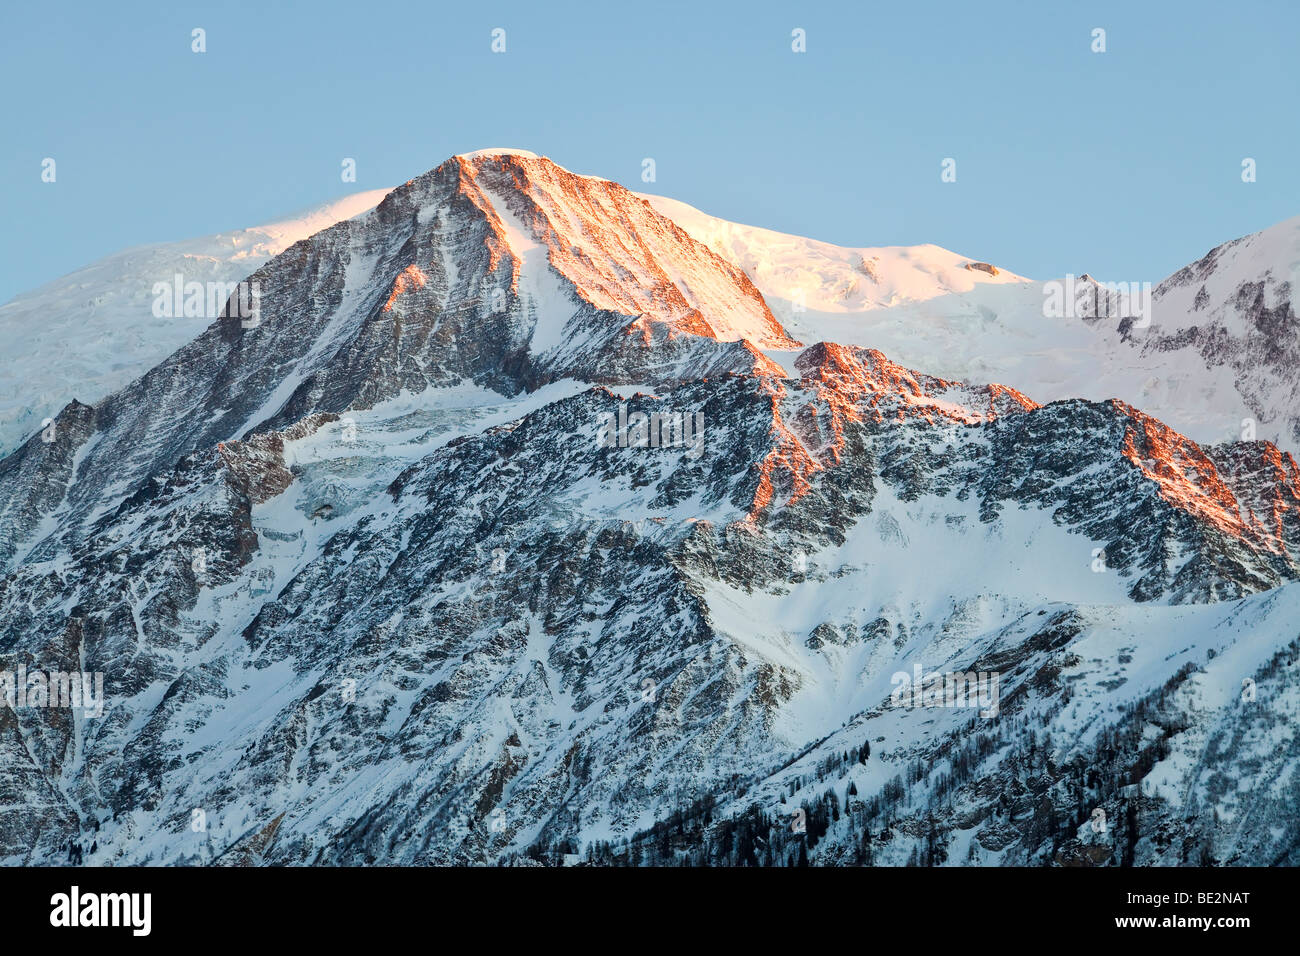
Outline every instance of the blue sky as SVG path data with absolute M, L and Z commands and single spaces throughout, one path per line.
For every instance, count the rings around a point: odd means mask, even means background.
M 0 19 L 0 80 L 2 87 L 0 301 L 120 248 L 254 225 L 349 192 L 400 183 L 456 153 L 493 145 L 530 148 L 570 168 L 677 198 L 725 218 L 848 245 L 937 244 L 1036 278 L 1084 271 L 1116 281 L 1157 280 L 1219 243 L 1300 214 L 1299 4 L 1284 2 L 766 3 L 393 3 L 323 2 L 6 4 Z M 357 159 L 357 183 L 340 181 L 342 158 Z M 957 160 L 957 183 L 940 182 L 941 160 Z M 206 29 L 207 53 L 190 52 L 193 27 Z M 1257 160 L 1257 182 L 1241 182 L 1242 158 Z M 506 29 L 506 53 L 491 53 L 491 30 Z M 656 159 L 657 182 L 640 182 L 644 157 Z M 807 53 L 791 52 L 791 30 L 806 30 Z M 57 160 L 57 182 L 40 181 L 45 156 Z M 1090 51 L 1095 27 L 1106 29 L 1106 53 Z

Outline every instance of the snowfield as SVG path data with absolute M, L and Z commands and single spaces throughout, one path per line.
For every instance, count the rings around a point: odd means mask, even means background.
M 5 343 L 6 374 L 0 381 L 0 454 L 7 453 L 73 399 L 92 404 L 127 383 L 200 334 L 212 318 L 156 317 L 153 310 L 155 282 L 171 286 L 177 273 L 186 281 L 237 283 L 281 251 L 327 227 L 373 208 L 389 190 L 372 190 L 347 196 L 273 223 L 194 239 L 132 248 L 105 258 L 0 305 L 0 333 Z

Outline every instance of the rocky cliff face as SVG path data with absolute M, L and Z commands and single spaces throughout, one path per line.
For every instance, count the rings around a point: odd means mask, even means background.
M 877 350 L 816 342 L 785 367 L 763 354 L 799 350 L 744 273 L 623 188 L 514 153 L 457 157 L 393 191 L 372 211 L 294 245 L 259 269 L 260 321 L 230 316 L 123 390 L 92 407 L 74 405 L 0 464 L 5 576 L 0 579 L 0 670 L 102 672 L 104 711 L 0 704 L 0 858 L 55 863 L 94 841 L 93 863 L 478 863 L 546 861 L 745 863 L 956 862 L 1260 862 L 1294 855 L 1291 713 L 1300 550 L 1296 462 L 1266 441 L 1201 446 L 1125 403 L 1072 400 L 1042 404 L 1006 385 L 958 382 L 902 367 Z M 948 707 L 899 693 L 899 673 L 996 675 Z M 1237 793 L 1277 778 L 1267 797 L 1247 807 Z
M 1300 219 L 1291 219 L 1254 235 L 1223 244 L 1160 283 L 1155 290 L 1155 327 L 1141 346 L 1141 354 L 1152 362 L 1197 363 L 1229 380 L 1242 410 L 1233 437 L 1276 436 L 1291 447 L 1300 442 L 1300 378 L 1297 374 L 1300 289 Z
M 171 293 L 178 275 L 182 284 L 200 282 L 206 311 L 207 283 L 230 287 L 297 241 L 375 207 L 388 190 L 372 190 L 350 195 L 276 222 L 193 239 L 126 249 L 0 305 L 0 334 L 4 340 L 8 374 L 0 385 L 0 455 L 6 455 L 74 397 L 90 405 L 129 383 L 200 334 L 210 320 L 175 309 Z M 214 305 L 218 307 L 226 296 L 214 291 Z M 159 298 L 160 286 L 169 292 Z

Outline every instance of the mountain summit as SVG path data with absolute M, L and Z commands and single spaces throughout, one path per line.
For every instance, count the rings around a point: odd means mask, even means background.
M 1281 717 L 1298 709 L 1294 617 L 1300 602 L 1300 471 L 1289 453 L 1262 439 L 1201 444 L 1125 400 L 1037 395 L 1030 386 L 914 366 L 888 350 L 805 335 L 824 318 L 793 310 L 781 322 L 762 287 L 786 274 L 744 233 L 673 222 L 664 205 L 518 150 L 462 154 L 388 192 L 370 209 L 291 243 L 246 276 L 260 290 L 251 316 L 232 299 L 202 332 L 113 393 L 71 402 L 0 462 L 0 674 L 25 675 L 0 706 L 0 859 L 10 862 L 269 864 L 478 863 L 724 864 L 859 863 L 1047 864 L 1297 862 L 1296 741 Z M 1038 294 L 1014 273 L 968 268 L 925 246 L 900 279 L 885 256 L 861 275 L 909 301 L 868 303 L 865 315 L 961 296 Z M 913 279 L 939 274 L 952 288 L 927 298 Z M 103 684 L 89 707 L 83 674 Z M 974 333 L 951 346 L 978 352 Z

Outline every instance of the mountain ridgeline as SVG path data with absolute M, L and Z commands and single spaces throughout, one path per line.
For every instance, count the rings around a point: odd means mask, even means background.
M 458 156 L 389 192 L 372 208 L 289 245 L 247 276 L 262 290 L 254 322 L 233 309 L 117 392 L 69 404 L 0 462 L 0 674 L 103 674 L 102 712 L 55 704 L 56 685 L 0 704 L 0 860 L 10 863 L 183 864 L 1206 865 L 1300 862 L 1296 672 L 1300 653 L 1300 471 L 1290 454 L 1267 440 L 1197 442 L 1121 397 L 1061 397 L 909 367 L 870 345 L 810 339 L 764 286 L 782 279 L 755 241 L 670 218 L 674 208 L 517 150 Z M 978 269 L 960 281 L 1001 293 L 1028 280 Z M 1217 363 L 1251 364 L 1250 349 L 1215 351 Z M 871 267 L 876 285 L 892 283 L 887 256 Z

